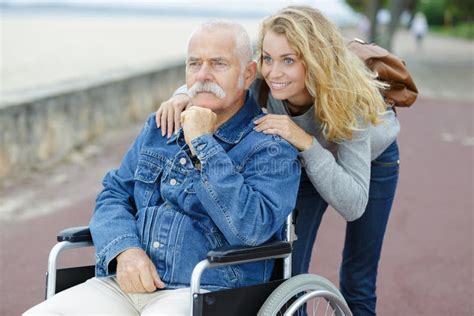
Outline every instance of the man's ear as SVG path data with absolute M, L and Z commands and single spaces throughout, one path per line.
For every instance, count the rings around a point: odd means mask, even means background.
M 248 89 L 254 80 L 256 75 L 257 70 L 257 66 L 256 62 L 252 60 L 252 61 L 247 64 L 245 72 L 244 81 L 244 85 L 245 89 Z

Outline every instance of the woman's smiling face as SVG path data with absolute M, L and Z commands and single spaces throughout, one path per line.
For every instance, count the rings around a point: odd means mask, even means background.
M 305 83 L 305 79 L 306 71 L 304 65 L 298 57 L 295 51 L 291 48 L 285 35 L 276 33 L 272 31 L 268 31 L 265 35 L 263 41 L 261 74 L 270 88 L 272 96 L 276 99 L 281 100 L 286 100 L 295 106 L 306 106 L 311 103 L 313 99 L 306 88 Z

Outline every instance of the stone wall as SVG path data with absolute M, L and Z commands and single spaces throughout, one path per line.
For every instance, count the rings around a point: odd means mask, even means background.
M 144 120 L 150 113 L 155 111 L 162 102 L 170 97 L 175 88 L 184 82 L 184 66 L 175 65 L 162 69 L 132 74 L 118 78 L 114 77 L 94 83 L 76 85 L 39 98 L 32 98 L 0 105 L 0 179 L 22 173 L 35 168 L 53 163 L 63 158 L 74 149 L 79 147 L 109 130 Z

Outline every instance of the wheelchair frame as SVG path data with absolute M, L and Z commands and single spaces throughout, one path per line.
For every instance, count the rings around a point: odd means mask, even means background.
M 227 298 L 246 293 L 240 299 L 260 307 L 271 293 L 287 279 L 291 278 L 291 244 L 295 238 L 293 220 L 293 214 L 290 214 L 286 221 L 286 241 L 276 241 L 253 247 L 235 246 L 226 246 L 210 251 L 207 255 L 207 259 L 203 260 L 196 265 L 192 273 L 190 285 L 190 316 L 213 315 L 219 315 L 211 310 L 216 301 L 216 296 Z M 224 265 L 231 265 L 263 260 L 283 258 L 283 279 L 257 285 L 214 292 L 202 292 L 200 286 L 201 277 L 205 270 Z M 46 299 L 50 298 L 57 293 L 61 291 L 95 276 L 94 266 L 77 267 L 62 269 L 57 269 L 57 261 L 60 254 L 65 250 L 93 246 L 92 238 L 88 226 L 68 228 L 57 235 L 57 243 L 50 252 L 48 260 L 48 270 L 46 274 Z M 289 311 L 295 311 L 304 304 L 304 300 L 315 296 L 324 298 L 339 308 L 340 315 L 352 315 L 350 311 L 342 297 L 334 294 L 331 289 L 318 288 L 308 288 L 309 293 L 302 296 L 290 307 Z M 249 311 L 250 307 L 243 307 L 236 315 L 255 313 Z M 63 282 L 59 282 L 58 275 L 68 279 Z M 238 295 L 240 289 L 246 289 Z

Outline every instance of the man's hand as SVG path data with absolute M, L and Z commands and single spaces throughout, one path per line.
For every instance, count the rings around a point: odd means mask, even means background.
M 202 107 L 193 106 L 181 113 L 181 121 L 186 142 L 190 148 L 193 155 L 195 154 L 195 151 L 191 144 L 191 140 L 202 135 L 209 133 L 213 133 L 216 128 L 217 115 L 210 110 Z
M 166 133 L 168 138 L 173 134 L 173 128 L 175 133 L 179 130 L 181 126 L 180 115 L 186 108 L 190 106 L 190 97 L 186 94 L 178 94 L 162 103 L 156 113 L 156 121 L 157 127 L 162 129 L 162 135 L 163 137 Z
M 126 250 L 117 256 L 117 280 L 122 290 L 126 293 L 140 293 L 153 292 L 158 288 L 164 288 L 164 284 L 161 280 L 156 271 L 156 268 L 153 263 L 147 255 L 142 249 L 134 248 Z

